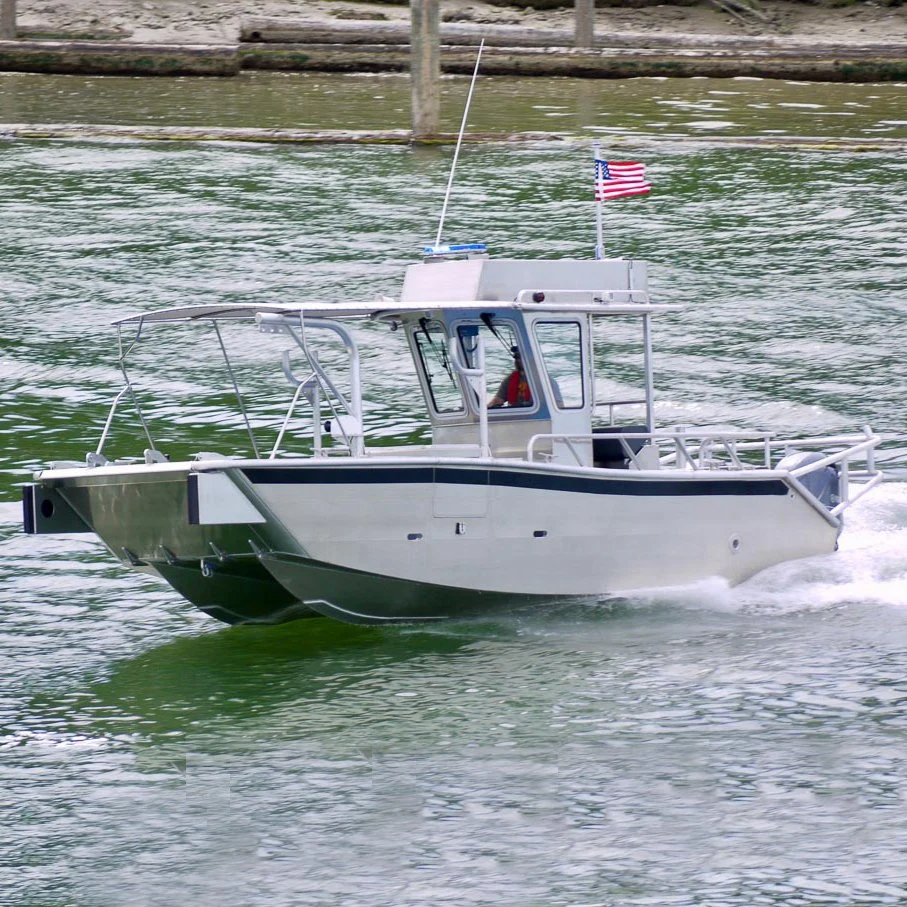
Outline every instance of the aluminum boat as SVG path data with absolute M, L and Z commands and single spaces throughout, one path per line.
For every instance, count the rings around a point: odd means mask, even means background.
M 429 247 L 407 270 L 398 300 L 202 305 L 147 312 L 117 322 L 124 386 L 117 392 L 96 448 L 83 461 L 53 463 L 24 488 L 24 522 L 28 533 L 93 532 L 125 566 L 157 575 L 200 609 L 226 622 L 276 622 L 319 615 L 354 623 L 429 621 L 574 598 L 601 599 L 645 588 L 675 586 L 717 576 L 735 584 L 776 563 L 835 551 L 845 509 L 883 479 L 872 458 L 879 440 L 868 427 L 848 436 L 784 438 L 769 433 L 658 426 L 652 363 L 652 321 L 680 307 L 650 301 L 645 264 L 627 259 L 495 260 L 479 244 Z M 163 324 L 209 333 L 219 342 L 250 443 L 247 454 L 198 452 L 179 461 L 169 459 L 166 443 L 154 440 L 141 393 L 126 371 L 131 353 Z M 400 361 L 411 361 L 426 428 L 413 444 L 392 444 L 363 417 L 363 382 L 371 344 L 395 344 Z M 220 331 L 243 321 L 274 364 L 273 404 L 285 401 L 264 448 L 263 426 L 248 412 Z M 644 378 L 638 393 L 616 392 L 603 375 L 618 323 L 622 351 L 632 328 Z M 134 456 L 109 460 L 105 453 L 112 428 L 122 417 L 124 400 L 140 433 Z

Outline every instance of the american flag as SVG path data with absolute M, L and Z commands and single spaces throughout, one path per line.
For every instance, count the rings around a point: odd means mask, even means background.
M 603 201 L 624 196 L 647 194 L 651 189 L 651 184 L 645 180 L 645 165 L 637 162 L 611 162 L 595 159 L 595 201 Z

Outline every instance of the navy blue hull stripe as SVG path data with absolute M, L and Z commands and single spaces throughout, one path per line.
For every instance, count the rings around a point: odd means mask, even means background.
M 191 525 L 200 525 L 198 485 L 198 474 L 191 474 L 188 476 L 187 493 L 188 523 Z
M 35 486 L 31 484 L 27 484 L 22 487 L 23 503 L 23 512 L 24 534 L 37 534 L 35 522 Z
M 699 479 L 695 480 L 653 479 L 632 480 L 608 477 L 584 477 L 555 474 L 541 474 L 518 471 L 423 466 L 403 467 L 366 467 L 351 466 L 322 468 L 300 467 L 249 468 L 243 470 L 244 475 L 255 485 L 280 484 L 439 484 L 484 485 L 594 494 L 638 496 L 742 496 L 786 495 L 788 488 L 784 482 L 776 479 Z

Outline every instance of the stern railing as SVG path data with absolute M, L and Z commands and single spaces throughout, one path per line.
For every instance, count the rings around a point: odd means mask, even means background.
M 619 443 L 628 467 L 638 470 L 672 469 L 692 472 L 778 470 L 796 480 L 798 485 L 804 476 L 827 467 L 838 470 L 840 486 L 840 502 L 828 512 L 835 517 L 882 481 L 885 475 L 876 467 L 874 453 L 881 440 L 867 425 L 861 434 L 796 438 L 778 438 L 773 433 L 695 431 L 685 427 L 653 432 L 616 432 L 605 435 L 587 434 L 535 434 L 527 443 L 527 461 L 532 462 L 551 462 L 553 442 L 563 442 L 563 449 L 571 451 L 577 466 L 583 466 L 576 444 L 587 445 L 600 438 Z M 778 468 L 781 461 L 790 454 L 809 451 L 825 453 L 821 458 L 792 469 Z M 643 451 L 657 451 L 657 459 Z M 865 463 L 864 468 L 854 468 L 854 463 Z

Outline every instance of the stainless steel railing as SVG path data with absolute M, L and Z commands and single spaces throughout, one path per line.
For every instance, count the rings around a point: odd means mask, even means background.
M 588 446 L 598 437 L 618 442 L 629 465 L 636 470 L 671 469 L 689 472 L 775 470 L 782 459 L 790 453 L 811 450 L 826 453 L 822 458 L 793 469 L 781 471 L 798 482 L 806 475 L 829 466 L 838 468 L 840 485 L 840 503 L 830 510 L 831 515 L 837 516 L 884 479 L 884 474 L 875 465 L 874 451 L 881 440 L 867 425 L 861 434 L 796 438 L 777 438 L 772 433 L 692 431 L 682 427 L 670 431 L 609 433 L 605 435 L 585 434 L 535 434 L 526 445 L 528 462 L 551 461 L 553 445 L 561 443 L 561 450 L 570 451 L 577 465 L 585 465 L 579 444 L 588 452 Z M 658 452 L 657 462 L 642 452 L 653 448 Z M 643 447 L 629 443 L 642 440 Z M 860 461 L 864 468 L 854 468 Z

